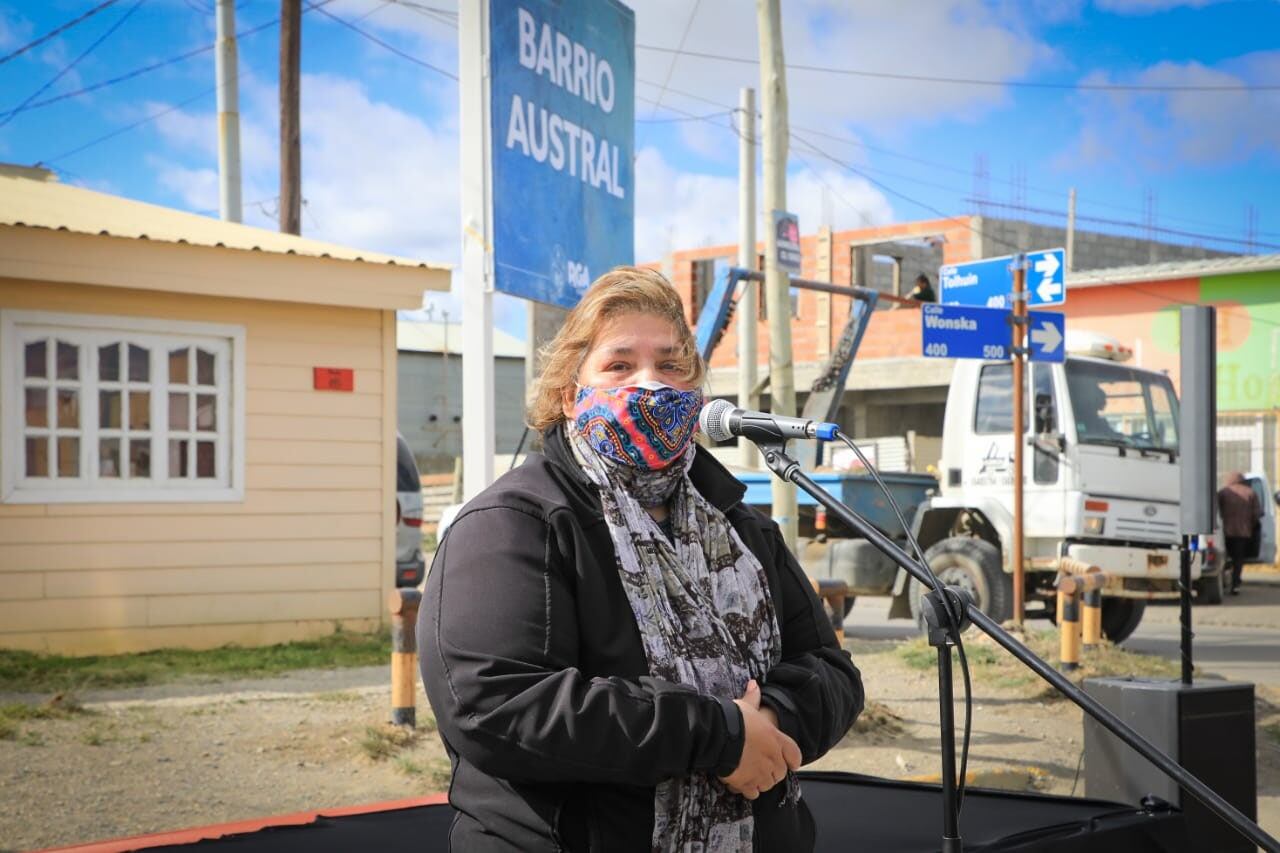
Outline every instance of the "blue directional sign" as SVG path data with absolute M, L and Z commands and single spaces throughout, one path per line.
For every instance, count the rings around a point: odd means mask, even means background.
M 1009 358 L 1012 335 L 1009 323 L 1010 311 L 1003 309 L 931 304 L 924 304 L 922 308 L 922 348 L 925 356 L 939 358 L 970 358 L 1000 360 Z
M 925 357 L 946 358 L 968 358 L 992 360 L 1005 360 L 1011 357 L 1011 311 L 1004 309 L 932 304 L 922 306 L 922 350 Z M 1030 361 L 1061 362 L 1065 360 L 1065 321 L 1062 313 L 1029 311 L 1026 339 Z
M 634 260 L 635 13 L 618 0 L 489 0 L 491 169 L 494 283 L 497 291 L 572 308 L 595 276 Z
M 1027 338 L 1030 360 L 1045 362 L 1063 362 L 1065 358 L 1065 322 L 1063 313 L 1053 312 L 1032 311 L 1028 313 Z
M 943 304 L 1003 308 L 1012 307 L 1015 256 L 1010 255 L 962 264 L 943 265 L 939 271 L 939 302 Z M 1025 253 L 1027 268 L 1025 281 L 1029 306 L 1056 305 L 1065 302 L 1064 249 L 1051 249 Z

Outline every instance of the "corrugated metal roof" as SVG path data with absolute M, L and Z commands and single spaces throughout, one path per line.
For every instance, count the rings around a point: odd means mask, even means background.
M 233 223 L 72 186 L 26 174 L 29 170 L 7 168 L 0 170 L 0 225 L 40 228 L 98 235 L 283 254 L 291 254 L 348 261 L 442 270 L 450 269 L 446 264 L 431 264 L 414 259 L 356 249 L 240 224 Z
M 398 350 L 432 353 L 443 352 L 447 342 L 449 354 L 460 354 L 463 338 L 462 325 L 458 323 L 445 324 L 440 322 L 397 320 L 397 346 Z M 494 356 L 499 357 L 525 358 L 527 349 L 525 342 L 495 327 L 493 331 Z
M 1070 272 L 1066 277 L 1067 287 L 1088 287 L 1119 283 L 1187 278 L 1209 275 L 1223 275 L 1237 273 L 1280 270 L 1280 254 L 1245 255 L 1195 260 L 1184 260 Z

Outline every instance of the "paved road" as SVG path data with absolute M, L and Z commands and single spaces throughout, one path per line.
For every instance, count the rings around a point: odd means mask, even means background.
M 1193 660 L 1198 669 L 1230 679 L 1280 687 L 1280 583 L 1251 580 L 1248 574 L 1239 596 L 1229 596 L 1221 606 L 1196 606 L 1192 611 L 1193 639 Z M 1149 605 L 1137 632 L 1122 645 L 1134 651 L 1155 654 L 1177 660 L 1180 656 L 1179 608 L 1174 603 Z
M 1195 633 L 1193 658 L 1197 666 L 1208 673 L 1280 687 L 1280 575 L 1258 580 L 1247 575 L 1241 596 L 1231 596 L 1220 606 L 1199 605 L 1193 608 L 1193 629 Z M 1138 631 L 1122 645 L 1134 651 L 1161 655 L 1175 660 L 1179 658 L 1179 610 L 1175 602 L 1150 604 Z M 859 598 L 845 625 L 846 633 L 851 638 L 879 640 L 908 639 L 916 634 L 910 620 L 887 620 L 888 598 Z

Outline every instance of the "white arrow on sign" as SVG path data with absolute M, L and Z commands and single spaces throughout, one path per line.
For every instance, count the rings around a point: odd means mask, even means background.
M 1036 292 L 1042 302 L 1048 302 L 1062 292 L 1062 284 L 1052 280 L 1061 265 L 1055 254 L 1051 253 L 1037 260 L 1034 265 L 1035 272 L 1043 274 L 1043 278 L 1037 287 Z
M 1033 328 L 1030 333 L 1033 344 L 1039 345 L 1044 353 L 1054 353 L 1064 338 L 1054 324 L 1046 321 L 1042 321 L 1039 328 Z

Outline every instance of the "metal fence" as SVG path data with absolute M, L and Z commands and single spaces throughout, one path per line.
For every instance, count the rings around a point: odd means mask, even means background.
M 1280 488 L 1280 442 L 1277 437 L 1280 426 L 1280 413 L 1273 411 L 1264 412 L 1219 414 L 1217 420 L 1217 469 L 1220 476 L 1232 471 L 1252 472 L 1259 471 L 1265 473 L 1273 489 Z

